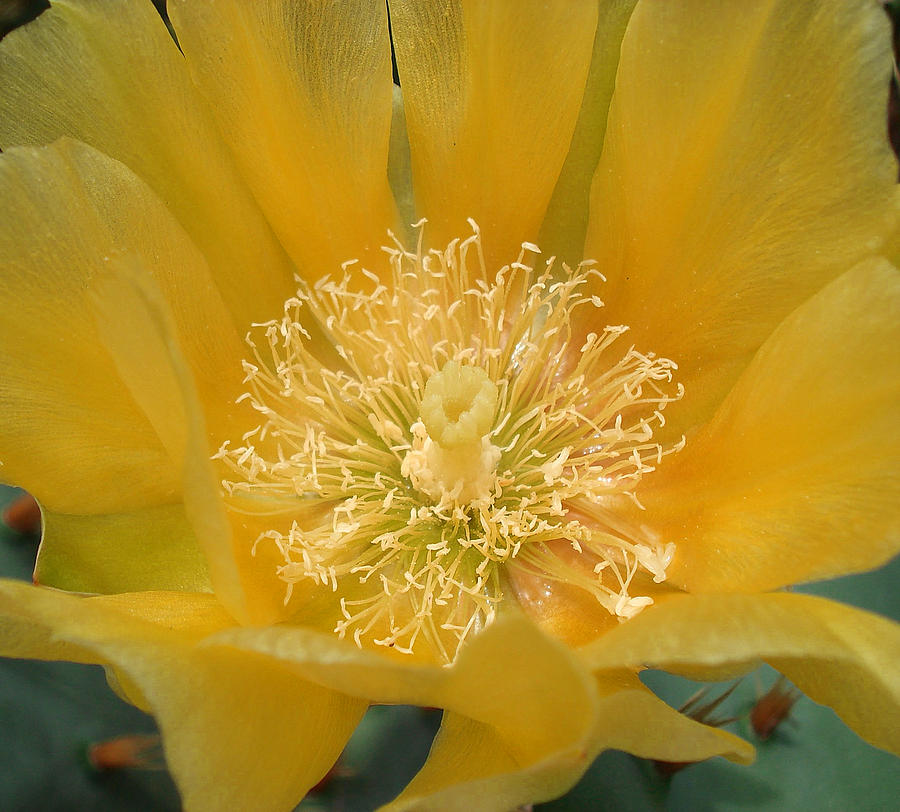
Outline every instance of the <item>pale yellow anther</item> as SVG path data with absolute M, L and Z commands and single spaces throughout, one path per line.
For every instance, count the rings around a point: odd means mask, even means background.
M 286 584 L 285 602 L 298 582 L 311 582 L 340 598 L 335 633 L 407 653 L 422 646 L 449 665 L 464 639 L 489 624 L 522 572 L 551 586 L 560 583 L 584 590 L 615 618 L 625 621 L 653 602 L 640 588 L 648 580 L 664 582 L 675 544 L 617 511 L 624 496 L 640 506 L 635 490 L 644 475 L 684 442 L 664 447 L 653 440 L 653 426 L 665 424 L 661 411 L 683 391 L 673 380 L 675 363 L 618 341 L 627 328 L 612 324 L 576 341 L 571 327 L 576 310 L 600 308 L 590 261 L 572 269 L 532 269 L 529 257 L 537 247 L 524 243 L 519 259 L 498 271 L 486 267 L 476 224 L 472 236 L 434 250 L 390 248 L 390 277 L 368 294 L 326 277 L 286 302 L 284 318 L 264 325 L 266 342 L 247 363 L 248 400 L 265 421 L 233 448 L 226 442 L 216 456 L 230 475 L 222 483 L 236 511 L 258 514 L 260 523 L 296 509 L 296 519 L 263 531 L 254 544 L 272 544 L 283 559 L 276 573 Z M 337 369 L 324 364 L 303 323 L 305 317 L 326 326 L 340 349 Z M 578 320 L 602 325 L 601 315 L 589 309 Z
M 420 409 L 420 417 L 433 441 L 445 449 L 457 448 L 476 443 L 490 431 L 493 426 L 498 394 L 497 386 L 480 367 L 463 365 L 451 360 L 438 372 L 431 375 L 427 381 Z

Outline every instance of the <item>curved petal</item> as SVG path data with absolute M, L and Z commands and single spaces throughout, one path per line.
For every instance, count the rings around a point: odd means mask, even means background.
M 596 577 L 599 558 L 588 550 L 576 552 L 567 540 L 547 543 L 540 559 L 544 572 L 515 558 L 507 563 L 505 570 L 511 591 L 523 611 L 546 632 L 573 648 L 584 645 L 619 625 L 621 620 L 583 585 L 592 583 Z M 596 506 L 585 500 L 567 502 L 570 518 L 577 516 L 589 528 L 595 521 L 598 527 L 608 526 L 608 515 L 637 510 L 632 500 L 623 497 L 605 502 L 595 517 Z M 667 581 L 656 583 L 649 571 L 637 570 L 630 574 L 628 592 L 631 597 L 648 598 L 651 604 L 679 590 Z M 637 534 L 645 531 L 637 520 L 630 529 L 626 523 L 622 527 Z
M 519 565 L 514 560 L 507 565 L 507 572 L 512 592 L 525 614 L 545 631 L 570 646 L 583 645 L 619 624 L 619 620 L 597 601 L 596 597 L 579 586 L 556 579 L 550 579 Z
M 873 745 L 900 753 L 900 625 L 868 612 L 810 596 L 789 594 L 733 595 L 677 596 L 649 609 L 578 652 L 588 664 L 597 669 L 645 665 L 675 671 L 717 671 L 723 667 L 749 669 L 764 660 L 783 673 L 813 700 L 831 706 L 842 720 Z
M 52 510 L 76 513 L 119 511 L 172 501 L 178 496 L 177 476 L 153 428 L 123 386 L 100 339 L 87 294 L 88 282 L 114 244 L 107 229 L 90 206 L 72 163 L 71 151 L 55 147 L 43 150 L 19 149 L 0 155 L 0 190 L 11 215 L 0 220 L 0 293 L 7 304 L 0 313 L 0 354 L 3 370 L 0 386 L 0 455 L 3 479 L 23 486 Z
M 598 292 L 608 305 L 610 323 L 630 325 L 636 347 L 676 360 L 688 395 L 665 412 L 675 436 L 708 418 L 750 357 L 780 320 L 825 283 L 877 249 L 897 219 L 896 161 L 886 138 L 884 121 L 891 64 L 890 28 L 882 7 L 867 0 L 829 0 L 812 7 L 787 0 L 752 3 L 730 0 L 712 8 L 702 0 L 674 3 L 650 0 L 637 6 L 625 35 L 603 152 L 593 183 L 586 255 L 596 259 L 610 283 Z
M 99 662 L 110 664 L 133 681 L 146 698 L 160 725 L 168 765 L 181 791 L 186 809 L 291 809 L 331 766 L 368 705 L 300 680 L 291 670 L 271 659 L 232 650 L 197 647 L 196 640 L 229 622 L 211 597 L 177 593 L 140 594 L 106 599 L 79 599 L 9 581 L 0 584 L 0 613 L 11 611 L 16 619 L 27 619 L 28 624 L 16 625 L 0 642 L 4 654 L 56 659 L 73 647 Z M 53 640 L 49 647 L 38 645 L 40 633 Z M 23 637 L 22 627 L 33 630 Z
M 523 240 L 534 240 L 567 152 L 581 104 L 597 19 L 597 4 L 590 2 L 525 2 L 518 0 L 485 3 L 456 0 L 425 4 L 403 0 L 390 3 L 392 27 L 406 110 L 418 215 L 429 218 L 428 241 L 438 246 L 469 232 L 465 218 L 474 218 L 484 231 L 488 265 L 514 261 Z
M 121 257 L 112 257 L 106 274 L 99 275 L 92 287 L 92 302 L 104 344 L 113 358 L 118 374 L 157 432 L 179 472 L 186 515 L 206 556 L 211 583 L 219 599 L 242 622 L 257 620 L 254 593 L 246 591 L 242 572 L 235 557 L 232 535 L 209 453 L 206 426 L 194 379 L 182 353 L 172 313 L 161 293 L 141 267 Z
M 130 374 L 159 401 L 155 413 L 137 398 L 112 348 L 126 345 L 140 349 L 148 337 L 110 302 L 108 312 L 96 312 L 97 286 L 114 265 L 140 265 L 142 274 L 155 281 L 172 303 L 175 341 L 187 359 L 207 411 L 203 420 L 219 436 L 231 427 L 230 404 L 240 390 L 242 347 L 201 256 L 155 196 L 125 166 L 79 143 L 62 141 L 47 148 L 16 148 L 0 156 L 0 189 L 14 215 L 0 223 L 0 293 L 18 306 L 5 308 L 0 316 L 3 369 L 0 452 L 4 477 L 30 490 L 50 512 L 78 515 L 132 512 L 141 508 L 178 502 L 182 489 L 175 432 L 184 427 L 184 412 L 165 403 L 165 387 L 154 393 L 153 367 L 135 366 Z M 204 455 L 209 456 L 206 434 L 197 435 Z
M 126 167 L 80 143 L 64 141 L 45 148 L 16 148 L 0 157 L 0 186 L 16 217 L 0 223 L 1 291 L 20 306 L 3 310 L 0 321 L 3 336 L 2 451 L 4 476 L 32 491 L 51 514 L 81 515 L 134 513 L 144 508 L 176 504 L 185 494 L 194 525 L 207 511 L 193 512 L 195 482 L 207 481 L 199 490 L 221 514 L 209 460 L 210 449 L 232 430 L 231 405 L 240 389 L 242 347 L 202 258 L 160 202 Z M 167 311 L 166 336 L 132 289 L 139 281 L 153 289 L 160 311 Z M 157 546 L 147 540 L 143 556 L 133 562 L 146 582 L 166 541 Z M 52 560 L 55 527 L 44 531 L 42 558 Z M 206 580 L 201 567 L 174 577 L 194 579 L 197 587 Z M 196 559 L 186 548 L 177 555 L 181 565 Z M 183 367 L 174 377 L 169 364 L 172 353 Z M 209 553 L 208 537 L 215 534 L 195 528 Z M 190 408 L 185 408 L 182 384 L 190 387 Z M 206 473 L 187 473 L 194 460 Z M 110 538 L 108 552 L 115 555 L 115 538 Z M 106 529 L 125 529 L 113 520 Z M 228 580 L 213 574 L 218 587 Z M 208 440 L 207 425 L 217 439 Z M 73 550 L 60 549 L 64 559 Z
M 588 220 L 591 182 L 602 151 L 609 107 L 615 85 L 622 38 L 637 0 L 607 0 L 598 5 L 598 24 L 594 38 L 593 49 L 583 100 L 569 149 L 547 209 L 540 233 L 539 245 L 545 254 L 554 255 L 574 268 L 583 258 L 583 249 Z
M 533 764 L 523 764 L 510 750 L 507 743 L 490 726 L 456 714 L 446 713 L 425 765 L 395 801 L 381 808 L 383 812 L 438 809 L 448 812 L 461 812 L 475 808 L 488 812 L 507 812 L 523 805 L 555 798 L 562 794 L 577 781 L 591 763 L 577 746 L 565 754 L 567 763 L 559 756 Z
M 99 273 L 96 265 L 110 263 L 114 254 L 126 253 L 138 259 L 156 283 L 170 308 L 177 340 L 197 386 L 211 434 L 210 446 L 217 449 L 222 436 L 233 430 L 234 400 L 244 391 L 242 363 L 248 348 L 228 317 L 228 310 L 216 287 L 213 273 L 195 246 L 154 193 L 125 166 L 80 143 L 63 140 L 45 149 L 30 151 L 31 158 L 23 158 L 20 171 L 32 192 L 35 220 L 54 221 L 56 244 L 44 250 L 63 253 L 67 242 L 84 241 L 87 262 L 95 266 L 85 273 Z M 50 195 L 45 189 L 47 176 L 65 177 Z M 56 207 L 57 217 L 48 213 Z
M 598 681 L 601 695 L 597 709 L 597 726 L 589 742 L 532 763 L 523 763 L 511 754 L 505 742 L 489 726 L 452 713 L 447 713 L 424 767 L 396 800 L 382 809 L 386 812 L 421 809 L 466 810 L 474 808 L 504 812 L 522 805 L 552 799 L 569 789 L 580 777 L 600 751 L 611 748 L 624 750 L 643 757 L 674 761 L 699 761 L 719 754 L 746 764 L 753 760 L 753 747 L 728 732 L 700 724 L 682 715 L 654 696 L 633 674 L 624 673 L 616 677 L 606 674 Z
M 48 144 L 61 136 L 72 136 L 123 162 L 142 178 L 167 205 L 206 256 L 222 294 L 242 331 L 250 322 L 277 316 L 285 299 L 294 292 L 293 269 L 239 175 L 205 105 L 192 86 L 181 55 L 155 10 L 143 0 L 87 0 L 77 3 L 57 2 L 36 20 L 14 31 L 0 43 L 0 146 Z
M 500 737 L 513 757 L 527 763 L 536 762 L 547 755 L 573 747 L 586 740 L 595 719 L 596 689 L 591 676 L 563 645 L 545 635 L 519 614 L 501 617 L 465 644 L 451 668 L 425 664 L 393 652 L 375 652 L 358 649 L 353 643 L 299 627 L 276 626 L 263 629 L 231 628 L 209 638 L 204 645 L 219 645 L 270 656 L 292 666 L 300 676 L 339 692 L 378 702 L 442 707 L 488 726 Z
M 603 695 L 592 740 L 592 752 L 596 754 L 607 749 L 621 750 L 643 758 L 672 762 L 695 762 L 718 756 L 743 764 L 750 764 L 755 758 L 754 748 L 748 742 L 720 728 L 700 723 L 669 706 L 644 686 L 634 672 L 611 670 L 597 674 L 598 687 Z
M 678 549 L 668 572 L 670 579 L 691 591 L 762 591 L 801 581 L 819 579 L 877 567 L 900 550 L 900 400 L 900 272 L 882 260 L 871 260 L 846 273 L 796 310 L 765 343 L 709 425 L 649 478 L 640 498 L 646 507 L 644 520 Z
M 353 258 L 381 262 L 381 248 L 395 219 L 386 171 L 391 117 L 391 63 L 385 4 L 370 0 L 325 4 L 312 0 L 270 0 L 248 3 L 241 0 L 217 0 L 205 3 L 169 2 L 169 12 L 193 79 L 212 107 L 218 124 L 254 194 L 285 248 L 309 281 L 339 270 L 340 263 Z
M 34 572 L 35 583 L 74 592 L 105 594 L 146 590 L 180 590 L 194 592 L 207 592 L 211 590 L 205 558 L 181 504 L 173 504 L 145 508 L 127 513 L 96 515 L 71 515 L 46 510 L 42 512 L 44 542 L 40 546 Z

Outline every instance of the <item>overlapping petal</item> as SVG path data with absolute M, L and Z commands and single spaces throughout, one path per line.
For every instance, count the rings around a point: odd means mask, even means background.
M 349 698 L 299 679 L 290 669 L 272 659 L 217 647 L 197 647 L 198 640 L 231 622 L 212 596 L 183 593 L 142 593 L 101 598 L 79 599 L 9 581 L 0 583 L 0 610 L 6 618 L 0 647 L 6 655 L 97 662 L 111 666 L 136 686 L 157 718 L 163 736 L 167 762 L 180 787 L 186 809 L 255 808 L 288 810 L 329 769 L 368 705 L 365 701 Z
M 554 798 L 573 785 L 601 750 L 616 748 L 651 759 L 697 761 L 720 755 L 745 763 L 752 760 L 753 749 L 749 744 L 727 732 L 700 724 L 680 714 L 658 699 L 629 671 L 618 674 L 605 674 L 599 678 L 595 728 L 587 739 L 535 762 L 527 763 L 516 757 L 496 731 L 481 723 L 447 712 L 425 766 L 396 800 L 384 809 L 391 811 L 426 809 L 466 810 L 471 808 L 473 798 L 478 798 L 482 809 L 508 810 L 524 804 Z
M 630 326 L 636 346 L 676 360 L 689 396 L 667 412 L 674 435 L 706 420 L 749 358 L 779 321 L 817 289 L 878 248 L 896 218 L 896 162 L 886 138 L 884 120 L 891 63 L 888 19 L 879 5 L 864 0 L 823 2 L 812 8 L 788 0 L 756 3 L 656 2 L 641 2 L 630 19 L 624 40 L 601 160 L 594 177 L 586 255 L 597 260 L 610 282 L 597 292 L 608 304 L 607 319 Z
M 568 153 L 561 169 L 541 227 L 539 244 L 544 252 L 554 256 L 574 267 L 582 258 L 588 219 L 591 181 L 602 151 L 610 102 L 614 91 L 622 38 L 637 0 L 614 0 L 599 4 L 597 29 L 594 38 L 593 51 L 582 103 Z
M 882 115 L 890 57 L 884 17 L 875 3 L 828 1 L 811 10 L 783 0 L 757 5 L 729 1 L 712 12 L 698 0 L 595 3 L 391 2 L 402 89 L 391 96 L 387 11 L 381 2 L 170 2 L 183 58 L 147 3 L 62 2 L 0 46 L 0 144 L 42 144 L 68 133 L 103 151 L 69 141 L 0 156 L 0 189 L 18 217 L 0 223 L 0 294 L 21 306 L 0 314 L 4 375 L 0 385 L 0 473 L 33 490 L 45 505 L 45 535 L 35 579 L 72 591 L 122 593 L 86 599 L 0 581 L 0 654 L 104 663 L 122 696 L 155 713 L 187 808 L 290 808 L 330 766 L 370 701 L 442 706 L 445 719 L 428 761 L 392 809 L 506 809 L 563 793 L 605 747 L 670 761 L 752 757 L 749 744 L 678 714 L 642 687 L 634 672 L 645 664 L 708 677 L 769 662 L 876 745 L 900 751 L 899 627 L 873 615 L 802 595 L 735 595 L 876 566 L 898 550 L 897 494 L 900 273 L 885 261 L 854 262 L 875 252 L 897 221 L 896 166 L 884 140 Z M 689 444 L 641 484 L 640 529 L 678 546 L 668 575 L 686 594 L 667 584 L 647 588 L 657 603 L 623 624 L 581 590 L 508 567 L 506 582 L 540 629 L 505 602 L 498 619 L 465 641 L 451 667 L 437 666 L 424 647 L 411 655 L 362 648 L 332 633 L 341 600 L 354 598 L 354 583 L 331 593 L 306 580 L 285 603 L 278 548 L 252 542 L 292 516 L 249 516 L 223 505 L 210 453 L 249 428 L 233 409 L 244 352 L 235 327 L 278 314 L 295 264 L 309 281 L 356 257 L 371 265 L 386 230 L 414 209 L 432 222 L 426 238 L 440 244 L 463 233 L 470 216 L 484 229 L 489 264 L 513 259 L 519 243 L 541 232 L 550 251 L 577 262 L 583 240 L 608 277 L 606 319 L 631 325 L 636 346 L 678 360 L 688 395 L 668 412 L 671 432 L 689 431 Z
M 686 720 L 655 698 L 632 677 L 622 672 L 594 680 L 566 647 L 543 634 L 522 617 L 514 615 L 501 618 L 463 648 L 452 669 L 414 664 L 408 660 L 361 651 L 322 634 L 295 627 L 225 630 L 209 639 L 206 645 L 225 645 L 270 656 L 293 665 L 301 676 L 341 692 L 391 703 L 398 702 L 438 706 L 447 709 L 444 723 L 425 768 L 396 803 L 396 808 L 460 808 L 477 796 L 486 809 L 501 809 L 530 800 L 554 797 L 576 780 L 602 748 L 615 747 L 663 758 L 702 758 L 722 754 L 741 760 L 751 759 L 752 749 L 734 736 Z M 649 720 L 659 727 L 652 736 L 636 735 L 634 725 L 644 726 Z
M 862 737 L 880 747 L 900 753 L 900 677 L 896 665 L 900 656 L 900 625 L 867 612 L 811 596 L 786 594 L 734 595 L 675 596 L 649 609 L 578 652 L 597 669 L 650 666 L 697 675 L 722 673 L 722 668 L 737 672 L 754 668 L 762 659 L 783 673 L 812 699 L 832 707 L 842 719 Z
M 170 2 L 169 11 L 192 78 L 213 109 L 221 133 L 231 149 L 243 175 L 280 240 L 304 276 L 311 281 L 338 272 L 342 262 L 356 258 L 379 270 L 380 249 L 395 218 L 386 172 L 392 101 L 391 64 L 385 4 L 370 0 L 325 4 L 316 1 L 265 0 L 249 3 L 238 0 L 219 0 L 204 3 Z
M 141 264 L 167 291 L 179 311 L 179 335 L 210 409 L 209 420 L 222 429 L 239 370 L 239 342 L 201 256 L 154 196 L 124 166 L 72 141 L 44 149 L 14 149 L 0 158 L 4 202 L 14 214 L 0 224 L 0 254 L 4 268 L 0 281 L 6 301 L 18 303 L 2 313 L 3 397 L 2 476 L 29 489 L 51 510 L 73 513 L 113 512 L 172 501 L 178 493 L 177 477 L 156 428 L 126 390 L 104 345 L 103 326 L 96 321 L 91 300 L 92 285 L 104 268 L 126 256 Z
M 211 584 L 220 601 L 238 618 L 245 622 L 256 619 L 258 612 L 252 595 L 244 587 L 242 574 L 234 555 L 234 543 L 210 457 L 206 425 L 196 383 L 181 350 L 176 322 L 168 302 L 143 267 L 117 260 L 95 281 L 92 304 L 96 312 L 102 339 L 125 386 L 155 428 L 178 473 L 185 514 L 205 555 Z
M 140 593 L 82 600 L 12 582 L 0 583 L 0 609 L 5 619 L 2 649 L 8 655 L 102 663 L 112 667 L 131 699 L 151 709 L 160 721 L 168 760 L 184 794 L 186 808 L 211 808 L 246 796 L 266 808 L 288 808 L 326 768 L 368 703 L 344 694 L 394 701 L 436 702 L 471 711 L 478 719 L 451 710 L 426 768 L 395 808 L 462 808 L 477 788 L 485 809 L 503 809 L 515 799 L 553 797 L 578 777 L 601 748 L 618 747 L 657 757 L 701 758 L 720 754 L 747 761 L 753 750 L 730 734 L 687 720 L 655 698 L 626 672 L 615 672 L 593 681 L 566 649 L 520 618 L 504 618 L 474 641 L 452 669 L 410 666 L 407 662 L 364 652 L 331 637 L 294 628 L 236 629 L 212 596 L 183 593 Z M 650 737 L 635 734 L 637 724 L 653 726 Z M 221 782 L 222 774 L 240 777 L 237 781 Z M 535 692 L 535 680 L 546 688 Z
M 690 591 L 760 591 L 877 567 L 900 550 L 900 520 L 896 508 L 900 495 L 900 379 L 900 272 L 884 260 L 870 260 L 840 277 L 790 315 L 762 347 L 712 421 L 649 480 L 641 495 L 645 520 L 678 548 L 669 576 Z
M 410 237 L 415 219 L 415 202 L 413 190 L 410 149 L 406 124 L 406 116 L 401 88 L 394 86 L 393 91 L 393 106 L 388 161 L 388 177 L 400 220 L 397 231 L 405 237 Z
M 586 2 L 549 4 L 518 0 L 484 3 L 455 0 L 427 4 L 401 1 L 391 3 L 391 20 L 405 105 L 418 215 L 429 218 L 429 239 L 437 246 L 468 233 L 466 218 L 474 218 L 485 232 L 488 263 L 502 264 L 513 260 L 523 239 L 534 241 L 570 143 L 582 99 L 597 21 L 597 4 Z
M 195 532 L 209 553 L 213 533 L 204 517 L 223 513 L 209 463 L 208 425 L 221 434 L 230 424 L 230 409 L 239 385 L 241 346 L 203 258 L 154 195 L 125 166 L 81 144 L 64 141 L 50 147 L 14 149 L 0 158 L 4 196 L 17 213 L 1 226 L 4 294 L 21 306 L 3 311 L 3 475 L 32 491 L 55 518 L 44 534 L 44 578 L 54 583 L 53 531 L 106 514 L 138 514 L 147 509 L 178 504 L 186 497 Z M 181 538 L 187 542 L 170 575 L 175 582 L 205 584 L 205 570 L 189 534 Z M 109 536 L 85 572 L 81 587 L 89 590 L 96 574 L 96 592 L 114 588 L 115 572 L 101 570 L 115 549 L 115 536 Z M 135 287 L 151 290 L 166 324 L 150 316 Z M 167 546 L 157 550 L 150 542 L 130 565 L 139 569 Z M 220 578 L 214 562 L 213 580 L 221 586 L 237 577 Z M 178 358 L 179 372 L 172 372 L 171 358 Z M 63 541 L 63 558 L 74 551 Z M 106 529 L 126 527 L 113 519 Z M 151 587 L 147 573 L 136 581 Z M 191 391 L 189 407 L 185 400 L 185 386 Z
M 64 135 L 79 139 L 129 166 L 166 203 L 206 257 L 222 295 L 241 330 L 252 321 L 272 317 L 292 290 L 292 267 L 237 170 L 205 104 L 192 85 L 181 54 L 151 4 L 140 0 L 61 0 L 33 22 L 9 34 L 0 45 L 0 147 L 49 144 Z
M 495 728 L 519 754 L 551 752 L 586 735 L 591 728 L 596 692 L 591 676 L 564 645 L 541 633 L 533 624 L 515 613 L 501 618 L 464 646 L 451 669 L 389 651 L 373 652 L 336 640 L 336 636 L 293 625 L 276 625 L 264 629 L 236 628 L 225 630 L 207 640 L 205 645 L 220 645 L 271 656 L 291 665 L 305 678 L 344 693 L 380 702 L 436 706 L 460 713 Z

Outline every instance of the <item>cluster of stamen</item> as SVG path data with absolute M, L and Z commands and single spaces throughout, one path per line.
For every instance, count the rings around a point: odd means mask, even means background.
M 461 641 L 491 621 L 510 585 L 503 569 L 510 565 L 585 588 L 613 615 L 628 619 L 652 600 L 629 592 L 633 577 L 640 569 L 662 582 L 674 546 L 630 535 L 614 522 L 584 521 L 578 504 L 602 506 L 610 496 L 633 495 L 636 484 L 669 452 L 652 439 L 666 403 L 681 396 L 681 387 L 671 383 L 675 363 L 621 344 L 625 326 L 609 326 L 576 339 L 572 327 L 575 311 L 603 307 L 589 283 L 599 274 L 589 261 L 556 274 L 552 257 L 539 272 L 531 266 L 539 248 L 525 243 L 516 261 L 488 277 L 476 224 L 471 236 L 440 251 L 418 249 L 386 248 L 391 274 L 383 280 L 346 262 L 340 280 L 324 279 L 287 302 L 283 319 L 258 326 L 266 340 L 245 365 L 248 400 L 263 419 L 238 448 L 226 443 L 217 455 L 231 471 L 224 484 L 232 509 L 295 518 L 287 529 L 265 531 L 255 543 L 274 543 L 284 558 L 279 570 L 289 601 L 294 584 L 311 580 L 339 593 L 336 633 L 409 652 L 423 639 L 442 660 L 451 662 Z M 560 539 L 592 564 L 586 570 L 556 555 Z M 310 339 L 312 324 L 328 336 L 334 355 Z M 353 280 L 360 272 L 372 283 L 365 292 Z

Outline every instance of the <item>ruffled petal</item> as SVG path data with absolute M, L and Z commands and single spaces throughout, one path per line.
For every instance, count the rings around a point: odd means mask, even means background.
M 597 674 L 598 687 L 602 695 L 591 746 L 593 754 L 609 749 L 621 750 L 643 758 L 672 762 L 695 762 L 718 756 L 743 764 L 750 764 L 755 758 L 754 748 L 741 738 L 720 728 L 699 723 L 666 704 L 643 685 L 633 671 L 614 670 Z
M 251 809 L 291 809 L 333 764 L 368 705 L 365 701 L 351 699 L 299 679 L 289 668 L 271 659 L 234 650 L 196 646 L 197 640 L 229 622 L 212 597 L 182 593 L 144 593 L 82 600 L 12 582 L 1 582 L 0 587 L 0 613 L 5 614 L 0 648 L 6 654 L 54 659 L 80 653 L 83 660 L 109 664 L 133 682 L 148 702 L 161 728 L 167 763 L 180 789 L 186 810 Z
M 588 765 L 582 755 L 580 768 L 573 764 L 563 767 L 554 760 L 524 767 L 501 736 L 490 726 L 456 714 L 446 713 L 425 765 L 396 800 L 382 808 L 383 812 L 436 809 L 451 811 L 478 808 L 487 812 L 512 810 L 524 804 L 551 799 L 561 794 L 574 784 Z
M 36 20 L 14 31 L 0 42 L 0 146 L 48 144 L 61 136 L 72 136 L 125 163 L 164 200 L 208 260 L 221 293 L 241 330 L 254 321 L 279 316 L 282 302 L 294 291 L 293 269 L 237 171 L 205 105 L 192 86 L 181 54 L 151 4 L 138 0 L 89 0 L 79 3 L 57 2 Z
M 534 240 L 567 152 L 582 99 L 597 21 L 596 3 L 503 1 L 486 3 L 451 0 L 439 4 L 401 1 L 390 3 L 392 28 L 405 103 L 418 216 L 428 217 L 428 241 L 437 246 L 470 232 L 465 218 L 474 218 L 483 229 L 489 264 L 514 261 L 523 240 Z
M 688 395 L 666 413 L 675 436 L 708 418 L 750 357 L 780 320 L 821 286 L 876 250 L 897 219 L 896 160 L 887 141 L 884 122 L 891 65 L 890 26 L 881 5 L 864 0 L 831 0 L 813 6 L 785 0 L 757 3 L 654 2 L 637 6 L 625 35 L 603 152 L 593 183 L 586 252 L 610 281 L 597 292 L 608 304 L 605 323 L 630 325 L 636 347 L 676 360 Z
M 574 267 L 583 259 L 583 251 L 588 219 L 591 182 L 601 154 L 606 128 L 609 106 L 615 85 L 622 40 L 628 21 L 638 0 L 607 0 L 598 6 L 599 17 L 583 101 L 567 155 L 549 203 L 540 233 L 539 245 L 545 254 L 552 255 Z
M 262 629 L 228 629 L 210 638 L 205 644 L 225 646 L 274 657 L 292 666 L 300 676 L 340 692 L 377 702 L 442 707 L 488 726 L 501 736 L 515 756 L 530 762 L 585 741 L 593 725 L 596 690 L 592 677 L 563 645 L 545 635 L 519 614 L 501 617 L 464 645 L 452 667 L 440 667 L 389 651 L 379 652 L 358 649 L 353 643 L 304 628 L 280 625 Z
M 612 748 L 624 750 L 643 757 L 667 760 L 698 761 L 720 754 L 746 764 L 753 759 L 753 747 L 728 732 L 700 724 L 682 715 L 657 698 L 632 674 L 626 672 L 614 676 L 607 674 L 598 680 L 600 697 L 596 711 L 596 728 L 589 741 L 531 763 L 524 762 L 512 752 L 507 742 L 488 726 L 456 714 L 447 712 L 424 767 L 396 800 L 383 808 L 384 812 L 434 809 L 463 811 L 474 808 L 504 812 L 522 805 L 552 799 L 569 789 L 580 777 L 600 750 Z
M 655 698 L 630 675 L 616 672 L 594 681 L 565 648 L 518 615 L 502 617 L 462 648 L 458 659 L 450 669 L 429 666 L 401 657 L 359 650 L 352 644 L 302 628 L 228 629 L 209 639 L 207 645 L 222 645 L 265 654 L 293 664 L 300 675 L 332 689 L 382 702 L 447 707 L 445 722 L 426 767 L 395 804 L 397 809 L 416 808 L 456 809 L 476 802 L 483 809 L 507 809 L 516 804 L 555 797 L 574 783 L 602 748 L 625 747 L 649 756 L 693 760 L 720 754 L 743 761 L 751 759 L 753 749 L 732 735 L 687 720 Z M 645 739 L 643 726 L 650 719 L 659 728 Z
M 391 61 L 385 4 L 367 0 L 327 4 L 312 0 L 268 0 L 249 3 L 242 0 L 220 0 L 204 3 L 169 2 L 169 12 L 193 79 L 213 109 L 219 128 L 235 156 L 242 173 L 285 248 L 307 279 L 314 280 L 339 270 L 340 263 L 355 258 L 380 264 L 388 228 L 394 224 L 394 211 L 386 172 L 391 116 Z
M 783 673 L 813 700 L 831 706 L 847 725 L 874 745 L 900 754 L 900 625 L 874 614 L 816 597 L 790 594 L 677 596 L 647 610 L 578 652 L 595 669 L 645 666 L 698 675 L 749 670 L 763 660 Z
M 492 727 L 457 714 L 446 713 L 425 765 L 403 792 L 395 801 L 381 808 L 383 812 L 438 809 L 453 812 L 476 808 L 485 812 L 507 812 L 525 804 L 552 799 L 562 794 L 578 780 L 590 763 L 578 748 L 566 754 L 568 763 L 561 763 L 559 756 L 533 764 L 523 764 L 506 741 Z
M 646 481 L 648 487 L 639 494 L 646 509 L 641 518 L 678 550 L 668 576 L 690 591 L 757 591 L 874 568 L 900 551 L 900 380 L 900 272 L 883 260 L 869 260 L 836 280 L 790 315 L 762 347 L 710 424 Z

